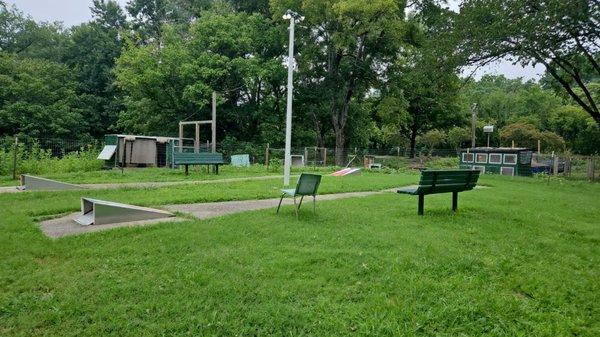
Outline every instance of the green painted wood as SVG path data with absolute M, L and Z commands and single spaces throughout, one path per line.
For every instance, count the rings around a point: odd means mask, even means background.
M 224 164 L 223 157 L 222 153 L 187 153 L 175 152 L 173 155 L 173 161 L 175 165 L 205 165 L 220 164 Z

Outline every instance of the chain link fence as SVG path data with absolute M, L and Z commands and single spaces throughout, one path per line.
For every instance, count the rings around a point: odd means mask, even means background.
M 101 140 L 90 141 L 69 139 L 27 138 L 4 137 L 0 139 L 0 176 L 11 176 L 15 178 L 22 173 L 39 173 L 82 172 L 100 170 L 107 163 L 96 159 L 104 144 Z M 429 168 L 458 168 L 460 149 L 416 149 L 413 154 L 412 149 L 399 147 L 380 149 L 347 148 L 345 152 L 347 156 L 342 165 L 336 165 L 335 148 L 311 147 L 295 147 L 291 149 L 292 165 L 317 168 L 340 166 L 405 170 Z M 595 180 L 600 177 L 600 157 L 568 154 L 544 154 L 534 153 L 532 163 L 533 173 L 554 175 L 567 178 Z M 216 145 L 216 151 L 222 153 L 227 164 L 232 155 L 247 154 L 252 165 L 263 165 L 272 170 L 283 166 L 285 152 L 283 148 L 263 146 L 245 142 L 231 143 L 220 143 Z M 204 143 L 199 146 L 199 152 L 211 152 L 210 144 Z M 190 146 L 194 144 L 183 144 Z

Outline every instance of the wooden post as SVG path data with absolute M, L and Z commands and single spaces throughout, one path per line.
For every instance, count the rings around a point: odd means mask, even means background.
M 571 176 L 571 157 L 567 157 L 565 158 L 564 169 L 564 175 L 567 176 Z
M 270 148 L 269 150 L 270 145 L 268 142 L 265 150 L 265 165 L 268 170 L 269 164 L 269 156 Z
M 537 142 L 537 150 L 538 154 L 541 154 L 541 142 L 539 139 Z
M 559 161 L 559 157 L 557 156 L 555 156 L 553 160 L 553 175 L 557 176 L 558 174 Z
M 318 149 L 315 145 L 314 150 L 314 158 L 313 169 L 316 170 L 316 165 L 318 158 L 318 154 L 317 149 Z
M 308 151 L 306 146 L 304 149 L 304 163 L 303 163 L 305 166 L 308 162 Z
M 213 91 L 212 96 L 212 121 L 211 128 L 212 136 L 211 140 L 212 144 L 212 153 L 216 153 L 216 100 L 217 96 L 215 91 Z
M 515 143 L 513 139 L 512 141 L 511 148 L 515 148 Z
M 327 148 L 324 147 L 323 150 L 323 166 L 326 166 L 327 152 Z
M 593 157 L 589 157 L 587 160 L 587 177 L 589 181 L 593 181 L 595 177 L 594 176 L 595 174 L 594 169 L 594 161 Z
M 15 136 L 13 152 L 13 170 L 12 174 L 13 180 L 17 179 L 17 160 L 18 142 L 18 138 L 19 137 Z
M 471 146 L 473 149 L 476 145 L 476 122 L 477 118 L 476 113 L 477 104 L 473 103 L 471 106 Z
M 179 152 L 183 152 L 183 125 L 180 121 L 179 126 Z
M 400 147 L 397 147 L 397 157 L 400 157 Z

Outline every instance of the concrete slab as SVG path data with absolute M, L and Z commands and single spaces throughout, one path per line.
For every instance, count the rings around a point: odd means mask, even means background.
M 43 221 L 39 224 L 40 228 L 44 234 L 52 238 L 57 238 L 107 230 L 115 228 L 128 227 L 144 226 L 162 223 L 175 223 L 187 220 L 189 219 L 178 217 L 125 222 L 111 224 L 84 226 L 79 224 L 74 220 L 81 215 L 77 212 L 69 215 Z

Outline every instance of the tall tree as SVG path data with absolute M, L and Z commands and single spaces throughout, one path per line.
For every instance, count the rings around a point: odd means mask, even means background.
M 480 64 L 503 58 L 508 58 L 523 65 L 543 64 L 547 71 L 574 101 L 580 106 L 600 125 L 600 112 L 597 99 L 592 94 L 585 74 L 591 72 L 596 77 L 600 77 L 600 2 L 587 0 L 540 0 L 534 1 L 512 0 L 465 0 L 455 23 L 455 32 L 461 40 L 458 50 L 465 55 L 467 63 Z
M 85 103 L 85 116 L 89 123 L 91 135 L 98 138 L 102 136 L 115 126 L 119 110 L 121 109 L 120 98 L 113 83 L 114 79 L 112 72 L 116 59 L 120 55 L 122 47 L 121 33 L 127 27 L 126 18 L 122 10 L 115 1 L 95 0 L 91 9 L 95 19 L 91 22 L 82 24 L 73 28 L 71 34 L 71 44 L 65 54 L 65 62 L 73 71 L 78 81 L 77 91 L 81 98 Z
M 337 165 L 346 165 L 347 134 L 348 118 L 352 100 L 362 99 L 367 92 L 381 77 L 386 68 L 394 59 L 401 39 L 404 18 L 405 0 L 379 0 L 366 2 L 359 0 L 335 0 L 331 1 L 311 0 L 271 0 L 271 11 L 278 20 L 288 7 L 301 13 L 307 18 L 299 28 L 298 39 L 298 62 L 300 71 L 307 71 L 318 85 L 317 90 L 328 103 L 331 121 L 335 135 L 335 160 Z

